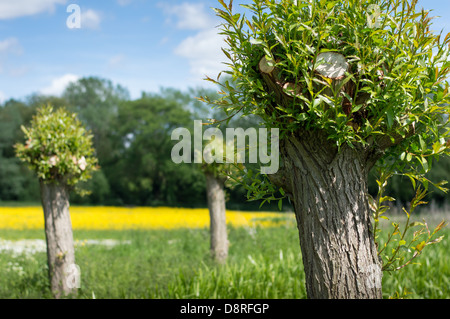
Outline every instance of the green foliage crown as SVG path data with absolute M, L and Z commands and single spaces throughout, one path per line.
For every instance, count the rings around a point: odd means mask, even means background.
M 92 145 L 92 140 L 93 136 L 86 130 L 75 114 L 70 113 L 63 108 L 60 108 L 54 111 L 52 106 L 47 106 L 41 107 L 31 121 L 31 127 L 27 128 L 23 126 L 22 127 L 26 140 L 25 144 L 19 143 L 15 145 L 16 153 L 17 157 L 22 161 L 27 163 L 32 170 L 36 172 L 40 180 L 47 182 L 55 182 L 62 183 L 69 186 L 73 186 L 79 182 L 88 180 L 91 176 L 92 172 L 97 169 L 97 162 Z
M 387 152 L 385 158 L 401 159 L 398 169 L 402 171 L 417 171 L 417 164 L 425 174 L 431 166 L 432 158 L 448 152 L 449 86 L 446 80 L 450 71 L 449 51 L 450 35 L 444 36 L 431 32 L 432 18 L 429 11 L 417 10 L 417 0 L 281 0 L 253 0 L 251 4 L 241 5 L 252 15 L 249 19 L 244 14 L 233 12 L 233 2 L 220 0 L 221 7 L 214 10 L 222 20 L 221 32 L 226 38 L 226 45 L 223 50 L 228 60 L 228 69 L 222 72 L 231 76 L 235 85 L 219 82 L 220 74 L 217 79 L 206 79 L 222 86 L 222 99 L 214 102 L 229 113 L 241 111 L 245 114 L 258 114 L 269 127 L 280 127 L 281 138 L 301 128 L 309 130 L 321 130 L 339 147 L 343 146 L 372 148 Z M 345 72 L 339 79 L 326 77 L 318 71 L 328 62 L 323 59 L 325 55 L 345 58 Z

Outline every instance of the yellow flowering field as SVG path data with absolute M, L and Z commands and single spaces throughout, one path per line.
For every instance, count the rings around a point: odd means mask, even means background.
M 73 229 L 101 230 L 148 229 L 202 228 L 209 227 L 209 214 L 208 209 L 196 209 L 178 208 L 158 207 L 154 208 L 146 207 L 129 208 L 123 207 L 71 207 L 70 210 Z M 35 207 L 0 207 L 0 229 L 44 229 L 44 220 L 42 207 L 37 206 Z M 283 213 L 227 211 L 227 223 L 237 226 L 251 227 L 256 226 L 270 226 L 279 225 L 279 222 L 290 221 L 292 216 Z

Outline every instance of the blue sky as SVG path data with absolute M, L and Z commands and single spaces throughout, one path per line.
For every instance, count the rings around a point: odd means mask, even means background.
M 116 84 L 121 84 L 129 90 L 132 98 L 138 98 L 142 91 L 150 92 L 158 91 L 160 87 L 173 87 L 181 89 L 198 86 L 210 86 L 207 82 L 202 80 L 206 74 L 214 78 L 223 67 L 224 56 L 220 49 L 224 44 L 215 27 L 219 22 L 211 8 L 219 4 L 213 0 L 46 0 L 0 0 L 0 103 L 9 98 L 22 99 L 31 93 L 60 94 L 69 82 L 85 76 L 97 76 L 111 80 Z M 443 16 L 435 22 L 435 30 L 450 33 L 450 0 L 419 0 L 419 4 L 427 9 L 435 9 L 434 14 Z M 66 22 L 71 13 L 66 10 L 70 4 L 77 4 L 81 10 L 81 29 L 69 29 Z M 250 2 L 243 0 L 234 3 Z

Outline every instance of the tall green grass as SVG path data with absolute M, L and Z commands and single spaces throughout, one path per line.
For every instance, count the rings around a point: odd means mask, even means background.
M 228 262 L 222 266 L 215 265 L 211 260 L 209 254 L 209 233 L 207 229 L 194 229 L 134 231 L 74 231 L 75 239 L 81 242 L 85 239 L 107 239 L 127 240 L 132 242 L 110 248 L 92 245 L 79 246 L 76 250 L 76 261 L 81 270 L 81 287 L 78 292 L 78 298 L 217 298 L 271 299 L 306 298 L 303 268 L 296 226 L 289 224 L 283 224 L 278 227 L 268 228 L 229 228 L 230 253 Z M 440 244 L 430 246 L 418 260 L 422 265 L 411 265 L 401 271 L 383 275 L 383 289 L 385 298 L 398 295 L 410 298 L 450 298 L 449 240 L 450 230 L 445 230 L 446 237 Z M 47 276 L 46 253 L 16 256 L 3 252 L 0 255 L 0 298 L 51 298 Z M 0 238 L 14 240 L 25 238 L 44 238 L 43 231 L 12 231 L 0 230 Z

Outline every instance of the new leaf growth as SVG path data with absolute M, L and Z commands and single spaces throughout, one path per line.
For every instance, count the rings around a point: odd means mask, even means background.
M 27 163 L 30 168 L 36 173 L 40 180 L 47 182 L 57 182 L 69 186 L 74 186 L 79 182 L 88 180 L 91 176 L 92 172 L 97 169 L 97 160 L 94 155 L 94 150 L 92 146 L 92 135 L 84 127 L 81 122 L 77 119 L 76 114 L 72 114 L 61 108 L 54 111 L 52 106 L 45 106 L 38 110 L 37 114 L 33 117 L 30 128 L 22 126 L 26 141 L 24 144 L 20 143 L 15 145 L 17 157 L 22 161 Z

